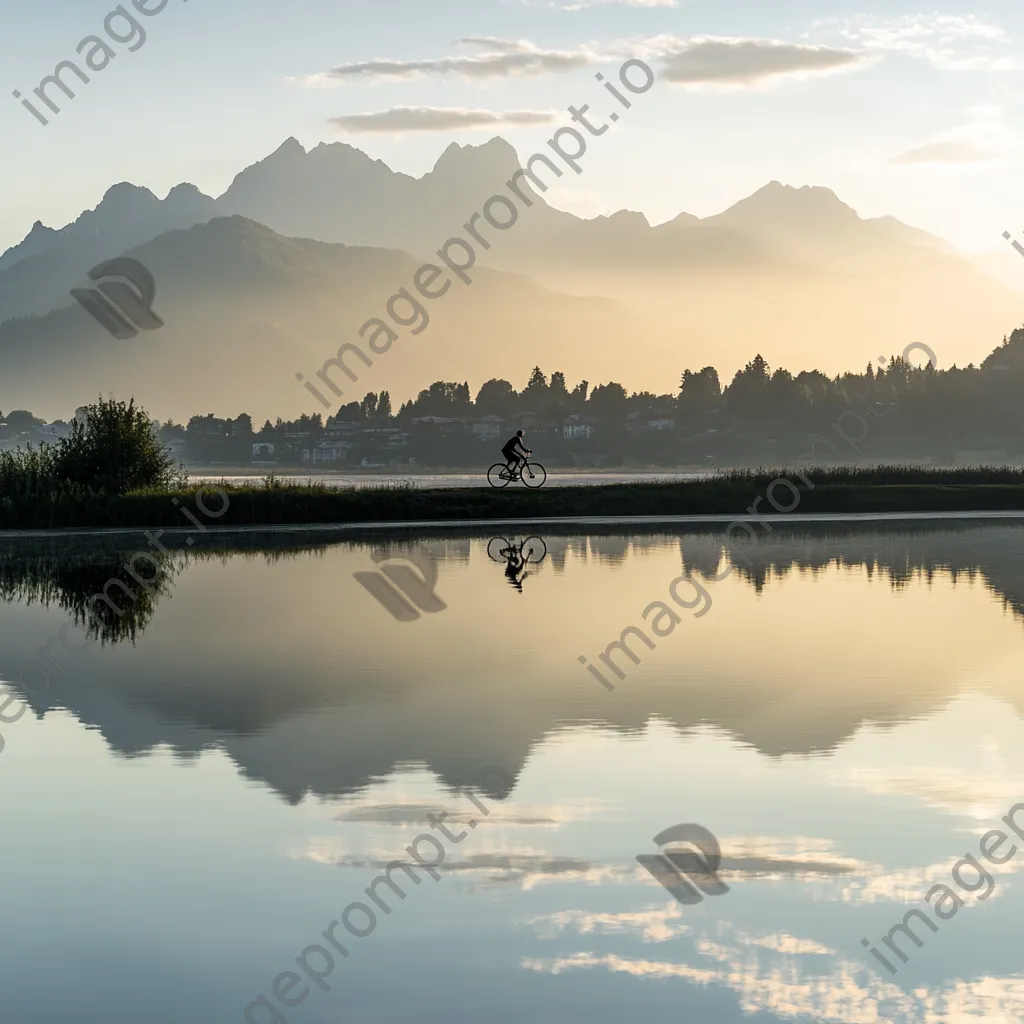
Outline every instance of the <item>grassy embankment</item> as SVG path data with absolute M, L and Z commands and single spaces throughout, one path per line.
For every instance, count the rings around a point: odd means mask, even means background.
M 73 527 L 189 527 L 181 508 L 188 508 L 204 526 L 377 522 L 412 520 L 545 518 L 607 516 L 727 515 L 738 518 L 779 476 L 796 482 L 800 489 L 800 503 L 791 514 L 842 513 L 1024 510 L 1024 470 L 987 468 L 932 470 L 909 467 L 882 467 L 870 469 L 845 468 L 810 471 L 807 475 L 814 488 L 806 488 L 792 471 L 765 470 L 736 472 L 688 482 L 620 484 L 547 488 L 532 492 L 518 485 L 500 491 L 489 488 L 424 489 L 402 486 L 356 489 L 264 481 L 260 484 L 225 488 L 231 499 L 226 513 L 215 519 L 205 515 L 195 506 L 195 488 L 138 491 L 117 495 L 79 491 L 55 494 L 51 499 L 36 492 L 31 501 L 0 493 L 0 529 L 39 529 Z M 785 505 L 794 501 L 791 489 L 782 485 L 775 490 L 776 500 Z M 215 493 L 209 491 L 204 499 L 211 512 L 219 512 L 222 503 Z M 757 507 L 762 515 L 775 512 L 765 499 Z

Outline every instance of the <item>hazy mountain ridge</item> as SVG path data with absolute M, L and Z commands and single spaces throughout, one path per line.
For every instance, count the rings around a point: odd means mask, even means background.
M 533 364 L 548 355 L 556 338 L 568 373 L 595 368 L 612 376 L 627 350 L 655 363 L 660 349 L 666 353 L 665 373 L 672 362 L 664 334 L 645 324 L 640 341 L 632 337 L 638 323 L 609 300 L 575 298 L 548 291 L 522 275 L 486 269 L 475 270 L 471 287 L 455 282 L 448 294 L 426 306 L 431 321 L 420 334 L 396 326 L 399 338 L 387 352 L 373 353 L 357 331 L 369 318 L 385 316 L 386 301 L 403 284 L 410 285 L 419 263 L 402 251 L 283 238 L 267 228 L 240 217 L 228 217 L 167 234 L 128 252 L 149 267 L 159 284 L 154 310 L 167 326 L 124 342 L 112 338 L 77 304 L 42 315 L 0 324 L 0 358 L 6 370 L 0 382 L 0 407 L 28 407 L 40 414 L 58 416 L 102 393 L 133 394 L 154 416 L 184 418 L 209 411 L 249 411 L 256 419 L 324 410 L 293 378 L 298 371 L 311 378 L 345 341 L 359 344 L 373 365 L 347 358 L 359 381 L 353 384 L 335 368 L 332 377 L 346 393 L 335 404 L 360 398 L 369 390 L 392 389 L 398 399 L 415 393 L 424 379 L 478 379 L 503 365 Z
M 153 345 L 175 363 L 193 351 L 207 373 L 217 366 L 235 374 L 218 389 L 203 382 L 199 395 L 210 394 L 210 409 L 313 411 L 310 396 L 296 393 L 294 407 L 269 395 L 288 393 L 295 371 L 310 377 L 368 317 L 379 315 L 389 294 L 410 283 L 415 266 L 411 255 L 400 261 L 402 272 L 369 251 L 369 246 L 436 260 L 432 255 L 520 166 L 514 148 L 498 137 L 480 146 L 451 145 L 419 180 L 394 171 L 346 143 L 321 144 L 308 152 L 292 138 L 267 158 L 241 171 L 218 200 L 182 184 L 160 201 L 149 190 L 121 183 L 108 191 L 97 208 L 57 231 L 37 223 L 26 239 L 0 257 L 0 323 L 65 307 L 63 317 L 0 330 L 0 347 L 10 368 L 0 402 L 61 411 L 98 393 L 133 385 Z M 977 270 L 944 241 L 889 217 L 864 219 L 828 189 L 772 182 L 727 210 L 702 220 L 685 213 L 655 227 L 640 212 L 623 211 L 588 221 L 554 209 L 536 192 L 517 225 L 497 237 L 488 252 L 476 247 L 479 265 L 527 275 L 543 288 L 512 287 L 510 278 L 488 277 L 493 311 L 479 309 L 471 324 L 446 321 L 444 337 L 430 327 L 431 366 L 410 354 L 424 346 L 406 347 L 366 388 L 407 397 L 440 377 L 480 384 L 491 376 L 523 377 L 533 364 L 559 365 L 568 375 L 620 380 L 629 389 L 671 390 L 685 367 L 713 364 L 728 375 L 760 351 L 771 365 L 833 374 L 903 350 L 910 342 L 925 341 L 937 353 L 940 366 L 981 361 L 1023 319 L 1020 297 Z M 157 307 L 172 313 L 162 331 L 144 337 L 132 351 L 110 342 L 67 293 L 101 260 L 132 252 L 154 273 L 157 282 Z M 603 348 L 597 360 L 579 360 L 580 331 L 555 329 L 575 306 L 563 296 L 553 322 L 547 288 L 581 298 L 594 309 L 601 300 L 614 300 L 616 325 L 594 324 L 591 349 Z M 262 235 L 251 227 L 212 259 L 195 249 L 196 238 L 225 246 L 224 230 L 147 248 L 172 232 L 239 215 L 271 230 Z M 42 372 L 42 351 L 63 350 L 83 376 L 63 376 L 63 394 L 34 399 L 37 383 L 23 389 L 17 374 L 32 365 Z M 195 413 L 195 383 L 185 374 L 163 370 L 163 381 L 178 378 L 185 388 L 174 405 L 166 387 L 151 385 L 157 406 L 178 415 Z M 365 247 L 360 257 L 380 278 L 295 238 Z M 227 369 L 241 360 L 249 396 L 239 392 L 236 372 Z M 339 286 L 337 274 L 355 275 L 361 291 Z M 241 359 L 244 330 L 259 359 Z M 517 334 L 500 325 L 502 309 L 519 325 Z M 463 300 L 431 305 L 443 317 Z M 529 305 L 539 294 L 546 294 L 547 314 Z M 252 264 L 252 247 L 261 248 L 267 267 Z M 491 343 L 472 345 L 474 331 Z M 111 372 L 108 380 L 94 372 L 100 365 Z
M 503 139 L 495 138 L 480 146 L 450 145 L 422 179 L 403 174 L 343 143 L 322 144 L 308 151 L 291 138 L 272 154 L 240 172 L 223 195 L 213 200 L 188 183 L 177 186 L 161 201 L 149 189 L 122 183 L 109 189 L 98 206 L 57 231 L 37 223 L 23 242 L 0 255 L 0 320 L 47 311 L 68 303 L 67 292 L 94 265 L 172 230 L 190 227 L 219 216 L 242 215 L 286 236 L 398 249 L 428 257 L 491 195 L 501 190 L 520 166 L 516 151 Z M 799 189 L 773 182 L 721 213 L 702 220 L 686 213 L 653 228 L 643 214 L 627 211 L 587 220 L 554 209 L 521 181 L 534 204 L 492 250 L 478 253 L 481 262 L 507 269 L 554 274 L 563 262 L 573 271 L 610 266 L 621 270 L 658 265 L 669 271 L 692 266 L 722 270 L 791 270 L 800 262 L 846 267 L 857 253 L 874 263 L 889 251 L 889 261 L 918 260 L 922 249 L 951 255 L 955 251 L 943 241 L 891 218 L 863 220 L 828 189 L 806 186 Z M 551 172 L 540 166 L 541 176 L 553 182 Z

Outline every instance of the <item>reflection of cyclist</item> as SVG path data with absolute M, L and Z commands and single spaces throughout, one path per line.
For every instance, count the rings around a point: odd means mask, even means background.
M 525 577 L 527 559 L 522 557 L 522 550 L 513 543 L 509 548 L 503 549 L 502 553 L 507 561 L 505 576 L 510 585 L 515 588 L 521 593 L 523 592 L 522 581 Z
M 526 449 L 523 440 L 524 431 L 520 428 L 515 436 L 505 443 L 501 450 L 509 470 L 511 478 L 515 479 L 521 466 L 525 463 L 527 456 L 531 455 L 532 451 Z

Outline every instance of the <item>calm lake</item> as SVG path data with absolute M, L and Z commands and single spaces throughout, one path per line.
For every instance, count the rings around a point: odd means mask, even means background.
M 719 533 L 554 535 L 526 543 L 527 567 L 508 566 L 487 533 L 334 540 L 248 538 L 245 548 L 159 552 L 139 571 L 157 576 L 147 591 L 117 567 L 145 541 L 104 539 L 30 547 L 6 541 L 0 553 L 0 670 L 13 699 L 2 712 L 4 958 L 0 962 L 3 1019 L 18 1024 L 198 1024 L 296 1022 L 563 1024 L 570 1022 L 1007 1022 L 1024 1020 L 1024 840 L 1001 820 L 1024 796 L 1024 525 L 941 523 L 933 526 L 783 527 L 732 562 Z M 701 825 L 721 847 L 720 890 L 690 871 L 694 899 L 680 903 L 636 858 L 660 852 L 654 836 L 677 824 Z M 120 615 L 105 607 L 86 625 L 85 602 L 116 574 L 135 587 L 134 600 L 111 588 Z M 911 909 L 923 912 L 894 940 L 906 963 L 883 940 Z M 982 855 L 994 829 L 1004 832 L 999 865 Z M 414 865 L 391 880 L 368 889 L 396 859 Z M 948 889 L 942 916 L 924 896 L 937 885 Z M 432 594 L 416 575 L 437 571 Z

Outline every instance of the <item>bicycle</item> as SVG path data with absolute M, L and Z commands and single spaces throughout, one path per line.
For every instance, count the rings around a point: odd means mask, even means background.
M 547 478 L 546 470 L 541 464 L 529 461 L 523 464 L 520 471 L 510 472 L 506 463 L 496 463 L 490 467 L 487 473 L 488 482 L 492 487 L 500 489 L 508 486 L 509 483 L 520 480 L 529 488 L 534 489 L 542 487 Z
M 543 561 L 547 553 L 547 548 L 543 539 L 537 536 L 530 536 L 518 544 L 502 537 L 494 537 L 488 542 L 487 549 L 488 556 L 495 562 L 505 563 L 509 561 L 509 555 L 516 555 L 523 564 L 530 562 L 537 564 Z

